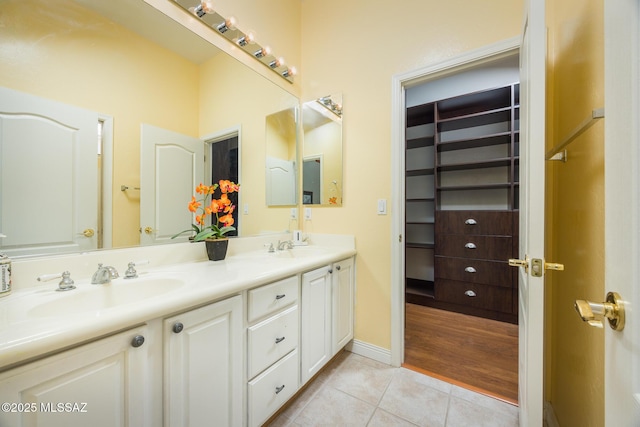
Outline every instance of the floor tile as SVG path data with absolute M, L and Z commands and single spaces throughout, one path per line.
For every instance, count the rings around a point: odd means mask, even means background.
M 416 425 L 405 420 L 399 417 L 393 415 L 379 408 L 375 412 L 371 420 L 366 427 L 416 427 Z
M 326 386 L 304 407 L 300 414 L 292 421 L 298 426 L 366 426 L 368 422 L 371 418 L 376 407 L 336 389 Z
M 446 425 L 448 427 L 518 427 L 518 417 L 511 415 L 462 399 L 456 397 L 452 397 L 450 402 Z
M 327 383 L 329 385 L 350 395 L 377 406 L 390 382 L 393 375 L 397 368 L 381 364 L 377 366 L 367 363 L 356 357 L 350 357 L 334 373 Z

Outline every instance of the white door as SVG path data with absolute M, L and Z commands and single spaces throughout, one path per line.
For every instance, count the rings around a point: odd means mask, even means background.
M 296 191 L 295 162 L 267 156 L 266 162 L 266 192 L 267 206 L 296 205 Z
M 91 111 L 0 87 L 0 232 L 8 236 L 0 240 L 2 252 L 17 255 L 83 251 L 97 248 L 98 234 L 98 128 L 99 115 Z
M 186 241 L 191 234 L 187 232 L 172 241 L 171 237 L 184 230 L 188 230 L 195 221 L 195 217 L 187 208 L 192 196 L 195 196 L 195 187 L 204 180 L 204 142 L 198 139 L 145 124 L 141 126 L 140 206 L 141 245 L 148 245 L 178 241 Z
M 545 6 L 544 1 L 527 0 L 520 56 L 521 104 L 521 116 L 520 207 L 519 256 L 522 261 L 534 258 L 544 260 L 544 249 L 545 125 L 545 89 L 546 47 Z M 533 277 L 531 265 L 519 268 L 519 380 L 520 425 L 535 427 L 543 425 L 543 373 L 544 277 Z
M 640 10 L 637 0 L 622 0 L 613 2 L 604 2 L 605 31 L 605 292 L 618 292 L 625 302 L 625 328 L 621 331 L 614 331 L 605 324 L 605 426 L 640 426 L 640 323 L 638 319 L 638 309 L 634 310 L 634 303 L 640 302 L 640 265 L 638 261 L 640 254 L 640 208 L 638 204 L 640 199 L 640 133 L 638 119 L 640 112 L 639 52 Z

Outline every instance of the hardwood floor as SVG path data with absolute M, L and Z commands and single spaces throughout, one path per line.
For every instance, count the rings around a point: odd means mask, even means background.
M 518 391 L 518 325 L 407 303 L 405 323 L 405 366 L 467 387 L 513 403 L 517 403 Z

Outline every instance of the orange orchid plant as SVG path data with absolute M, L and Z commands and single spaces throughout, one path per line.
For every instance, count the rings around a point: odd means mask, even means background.
M 239 185 L 227 180 L 220 180 L 219 183 L 207 186 L 200 183 L 195 189 L 196 193 L 203 196 L 201 199 L 197 199 L 194 195 L 188 205 L 189 211 L 196 214 L 195 221 L 191 229 L 183 231 L 171 237 L 174 238 L 184 233 L 189 232 L 195 233 L 192 240 L 195 241 L 203 241 L 207 239 L 218 239 L 223 237 L 228 232 L 235 230 L 233 214 L 235 208 L 227 194 L 239 191 Z M 222 195 L 217 199 L 213 198 L 213 194 L 219 188 Z M 211 224 L 206 226 L 207 218 L 211 215 Z M 211 197 L 211 201 L 207 203 L 208 197 Z

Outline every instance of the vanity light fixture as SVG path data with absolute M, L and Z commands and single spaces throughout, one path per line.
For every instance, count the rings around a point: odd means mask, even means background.
M 340 118 L 342 115 L 342 108 L 341 104 L 339 104 L 333 101 L 330 96 L 325 96 L 320 98 L 319 99 L 318 97 L 317 102 Z
M 222 34 L 223 34 L 229 30 L 233 30 L 235 29 L 236 21 L 234 17 L 230 17 L 226 19 L 223 22 L 217 26 L 217 30 Z
M 293 83 L 293 78 L 297 72 L 295 67 L 287 66 L 282 58 L 272 55 L 271 50 L 268 46 L 260 46 L 255 40 L 255 36 L 251 31 L 244 32 L 236 28 L 236 20 L 232 17 L 226 18 L 214 11 L 213 0 L 205 0 L 199 1 L 199 5 L 191 6 L 199 0 L 172 0 L 182 8 L 197 16 L 201 22 L 209 27 L 248 54 L 291 83 Z

